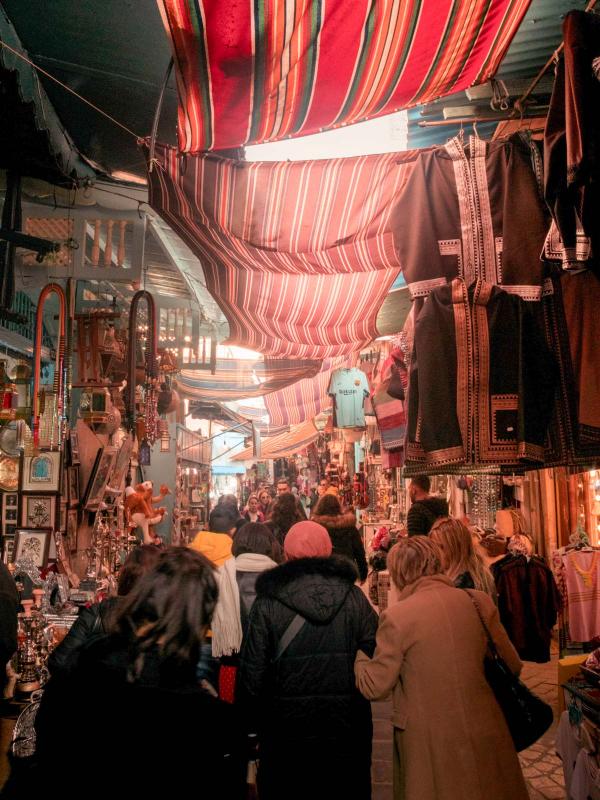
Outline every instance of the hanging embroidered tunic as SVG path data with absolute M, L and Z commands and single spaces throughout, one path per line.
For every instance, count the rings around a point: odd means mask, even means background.
M 459 277 L 469 285 L 478 280 L 500 286 L 506 291 L 529 301 L 541 300 L 547 268 L 540 258 L 550 219 L 541 199 L 532 165 L 535 150 L 518 135 L 491 143 L 470 136 L 468 155 L 459 138 L 455 138 L 446 145 L 423 153 L 414 166 L 403 193 L 396 203 L 393 224 L 395 244 L 412 299 L 426 297 L 433 289 Z
M 545 342 L 539 304 L 526 302 L 489 283 L 478 281 L 471 289 L 459 277 L 452 282 L 433 290 L 425 302 L 416 322 L 409 388 L 408 415 L 407 461 L 437 467 L 472 463 L 486 465 L 543 463 L 547 427 L 553 411 L 556 376 L 555 362 Z
M 412 172 L 396 212 L 396 244 L 415 307 L 415 324 L 408 399 L 407 466 L 415 471 L 426 467 L 432 471 L 445 466 L 477 465 L 521 468 L 543 463 L 546 434 L 553 409 L 557 374 L 554 360 L 545 338 L 540 299 L 553 289 L 540 256 L 549 222 L 539 194 L 529 146 L 520 136 L 488 143 L 471 136 L 468 155 L 458 138 L 441 148 L 423 154 Z

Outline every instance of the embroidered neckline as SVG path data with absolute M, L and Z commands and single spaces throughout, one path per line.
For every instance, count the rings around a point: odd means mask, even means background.
M 590 568 L 586 570 L 576 563 L 575 553 L 571 553 L 569 556 L 569 560 L 575 570 L 581 577 L 585 586 L 589 588 L 592 587 L 597 575 L 596 568 L 599 553 L 596 551 L 593 555 Z

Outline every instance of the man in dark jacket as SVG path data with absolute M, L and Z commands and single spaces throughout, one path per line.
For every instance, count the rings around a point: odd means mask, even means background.
M 449 516 L 449 510 L 447 501 L 440 497 L 434 497 L 429 494 L 430 488 L 430 479 L 423 474 L 412 478 L 409 490 L 411 505 L 407 517 L 408 536 L 428 535 L 434 522 L 439 518 Z
M 371 655 L 374 651 L 377 617 L 361 590 L 354 585 L 357 575 L 354 565 L 344 558 L 330 557 L 332 545 L 326 529 L 312 521 L 296 523 L 287 534 L 284 547 L 287 563 L 260 575 L 256 583 L 257 597 L 251 612 L 248 635 L 243 645 L 238 682 L 238 699 L 246 715 L 249 732 L 258 732 L 260 753 L 259 790 L 261 800 L 298 800 L 343 797 L 365 800 L 371 797 L 370 772 L 372 728 L 370 705 L 358 694 L 353 673 L 354 660 L 359 650 Z

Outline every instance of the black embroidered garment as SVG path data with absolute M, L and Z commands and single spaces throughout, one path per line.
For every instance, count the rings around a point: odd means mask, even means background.
M 546 244 L 547 258 L 562 260 L 564 269 L 592 268 L 599 273 L 600 227 L 598 220 L 600 209 L 600 19 L 593 14 L 578 10 L 568 12 L 563 22 L 564 54 L 558 63 L 553 91 L 544 136 L 545 174 L 545 195 L 554 219 Z
M 553 408 L 557 374 L 555 362 L 545 342 L 541 318 L 542 309 L 539 303 L 530 303 L 480 280 L 469 290 L 463 280 L 457 278 L 450 284 L 434 289 L 424 303 L 415 325 L 409 395 L 407 463 L 431 466 L 479 464 L 486 465 L 532 465 L 543 463 L 546 432 Z
M 426 297 L 431 290 L 460 276 L 469 286 L 477 280 L 500 286 L 506 291 L 531 301 L 541 299 L 547 270 L 540 257 L 549 224 L 549 216 L 542 201 L 531 162 L 541 165 L 535 144 L 526 142 L 519 135 L 489 143 L 471 136 L 467 151 L 459 138 L 455 138 L 446 145 L 420 155 L 397 205 L 394 221 L 395 244 L 412 299 Z

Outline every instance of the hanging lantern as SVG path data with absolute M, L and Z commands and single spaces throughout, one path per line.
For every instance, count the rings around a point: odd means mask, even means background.
M 138 462 L 140 466 L 149 466 L 151 463 L 151 448 L 147 440 L 145 438 L 141 443 L 139 449 Z
M 168 452 L 170 449 L 170 444 L 169 427 L 167 419 L 160 419 L 158 422 L 158 433 L 160 437 L 160 452 Z

